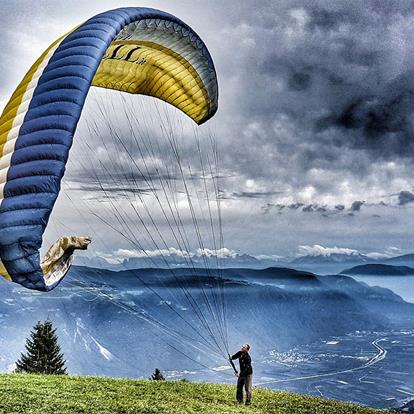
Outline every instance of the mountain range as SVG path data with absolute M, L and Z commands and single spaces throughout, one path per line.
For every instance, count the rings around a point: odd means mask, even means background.
M 215 340 L 221 344 L 225 335 L 232 353 L 243 342 L 249 342 L 257 359 L 262 358 L 271 350 L 286 351 L 301 344 L 307 344 L 354 332 L 367 331 L 385 331 L 412 326 L 414 319 L 414 305 L 406 302 L 389 290 L 360 283 L 346 276 L 321 276 L 288 268 L 246 269 L 222 269 L 220 278 L 201 269 L 145 269 L 116 272 L 104 269 L 73 266 L 68 276 L 54 291 L 45 294 L 27 290 L 6 281 L 0 281 L 0 350 L 0 370 L 11 371 L 16 360 L 24 349 L 25 340 L 34 324 L 39 320 L 51 319 L 55 325 L 70 373 L 77 374 L 128 377 L 147 377 L 157 366 L 171 376 L 188 375 L 198 380 L 229 381 L 228 372 L 219 367 L 226 367 L 225 358 L 215 353 Z M 257 366 L 257 376 L 263 375 Z
M 276 266 L 293 268 L 306 271 L 325 274 L 336 274 L 343 270 L 345 265 L 349 267 L 366 264 L 386 264 L 398 266 L 403 266 L 414 267 L 414 254 L 409 254 L 392 257 L 375 258 L 356 252 L 350 254 L 338 253 L 311 255 L 305 255 L 294 258 L 283 258 L 275 259 L 271 257 L 257 257 L 247 254 L 240 254 L 236 253 L 219 259 L 215 256 L 192 256 L 190 260 L 175 254 L 151 257 L 151 260 L 145 257 L 135 257 L 129 258 L 117 263 L 110 262 L 101 257 L 87 257 L 79 255 L 75 257 L 75 265 L 106 269 L 116 271 L 135 269 L 156 268 L 186 268 L 190 265 L 196 267 L 203 268 L 241 268 L 262 269 Z
M 111 270 L 143 269 L 148 268 L 185 268 L 190 266 L 215 268 L 219 267 L 228 268 L 262 268 L 272 266 L 280 262 L 272 259 L 259 259 L 253 256 L 246 254 L 235 254 L 220 258 L 216 256 L 199 256 L 195 255 L 190 258 L 176 254 L 160 255 L 157 256 L 145 257 L 132 257 L 113 263 L 99 256 L 91 257 L 87 257 L 79 255 L 75 257 L 75 265 L 99 268 Z

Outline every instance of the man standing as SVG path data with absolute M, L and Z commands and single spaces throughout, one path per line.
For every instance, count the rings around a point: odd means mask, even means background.
M 230 357 L 230 361 L 233 366 L 232 360 L 239 359 L 240 370 L 238 374 L 236 371 L 235 375 L 238 377 L 236 398 L 239 404 L 243 404 L 243 387 L 245 388 L 246 398 L 245 405 L 251 405 L 252 383 L 252 375 L 253 371 L 251 363 L 251 358 L 249 354 L 250 346 L 249 344 L 244 344 L 239 352 Z

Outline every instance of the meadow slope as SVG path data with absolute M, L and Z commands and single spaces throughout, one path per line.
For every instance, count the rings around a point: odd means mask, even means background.
M 0 413 L 61 414 L 65 413 L 88 414 L 133 414 L 137 413 L 154 414 L 178 413 L 182 414 L 199 413 L 207 414 L 228 413 L 320 414 L 372 414 L 385 412 L 364 407 L 302 395 L 284 392 L 278 392 L 255 388 L 252 407 L 239 406 L 234 403 L 234 386 L 176 381 L 155 381 L 120 379 L 97 377 L 49 376 L 14 374 L 1 374 L 0 379 Z

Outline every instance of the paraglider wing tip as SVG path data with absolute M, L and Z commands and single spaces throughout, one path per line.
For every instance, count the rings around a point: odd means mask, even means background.
M 214 108 L 210 109 L 210 110 L 204 117 L 197 121 L 196 119 L 195 121 L 197 125 L 201 125 L 205 123 L 211 119 L 216 113 L 218 108 L 217 105 Z
M 81 247 L 75 247 L 75 249 L 86 250 L 91 242 L 92 242 L 92 238 L 87 236 L 83 236 L 78 238 L 79 240 L 79 246 Z
M 92 239 L 87 236 L 65 236 L 56 241 L 50 248 L 42 260 L 41 265 L 47 290 L 51 290 L 61 281 L 68 271 L 72 263 L 74 250 L 86 250 Z

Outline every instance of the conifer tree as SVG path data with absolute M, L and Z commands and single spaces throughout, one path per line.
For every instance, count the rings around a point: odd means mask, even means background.
M 56 329 L 54 329 L 51 321 L 48 320 L 43 323 L 39 321 L 34 327 L 31 333 L 31 337 L 26 340 L 26 354 L 21 354 L 20 358 L 16 363 L 16 372 L 21 373 L 49 374 L 62 375 L 66 374 L 65 361 L 58 342 L 58 338 L 56 334 Z

